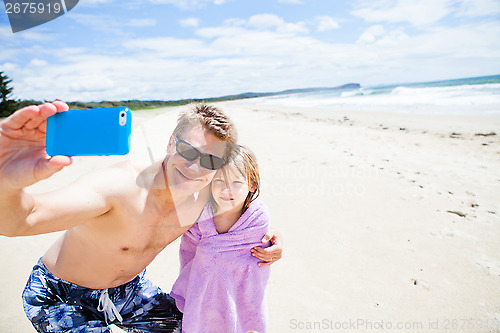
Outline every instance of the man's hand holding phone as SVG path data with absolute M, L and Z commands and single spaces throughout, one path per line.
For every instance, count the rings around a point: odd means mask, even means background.
M 66 103 L 60 101 L 56 101 L 51 103 L 46 103 L 36 106 L 35 105 L 26 107 L 19 110 L 0 122 L 0 186 L 15 189 L 20 189 L 26 187 L 46 178 L 59 171 L 66 166 L 70 165 L 72 161 L 70 157 L 57 155 L 51 157 L 47 155 L 45 147 L 47 118 L 58 113 L 64 112 L 69 109 Z
M 130 149 L 131 128 L 132 116 L 130 109 L 126 107 L 117 107 L 76 110 L 69 111 L 68 105 L 63 102 L 57 101 L 36 106 L 29 106 L 19 110 L 4 120 L 0 122 L 0 188 L 7 186 L 12 189 L 21 189 L 49 177 L 72 163 L 71 156 L 88 156 L 123 155 L 128 153 Z

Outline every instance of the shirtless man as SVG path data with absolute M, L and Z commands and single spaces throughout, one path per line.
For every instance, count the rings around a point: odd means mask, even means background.
M 136 332 L 180 332 L 182 314 L 176 310 L 174 300 L 144 277 L 144 269 L 162 249 L 184 233 L 196 220 L 209 198 L 208 186 L 216 171 L 228 157 L 236 136 L 231 122 L 219 109 L 209 106 L 201 105 L 180 117 L 176 128 L 168 143 L 166 156 L 163 161 L 148 167 L 124 163 L 90 173 L 67 187 L 48 193 L 32 195 L 25 192 L 24 188 L 50 176 L 71 164 L 71 158 L 64 156 L 48 157 L 45 152 L 46 119 L 57 112 L 65 112 L 69 106 L 60 101 L 22 108 L 0 123 L 0 233 L 6 236 L 25 236 L 67 230 L 61 238 L 53 244 L 33 269 L 23 295 L 25 313 L 39 332 L 110 332 L 108 325 L 112 323 L 126 330 Z M 263 237 L 277 245 L 265 249 L 255 248 L 256 257 L 271 264 L 281 257 L 281 242 L 274 231 Z

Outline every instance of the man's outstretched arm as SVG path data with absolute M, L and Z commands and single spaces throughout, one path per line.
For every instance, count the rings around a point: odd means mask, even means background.
M 53 103 L 47 103 L 37 106 L 31 106 L 20 109 L 0 123 L 0 213 L 0 235 L 9 236 L 32 235 L 68 229 L 90 217 L 105 213 L 109 208 L 109 204 L 90 179 L 80 181 L 64 189 L 47 194 L 31 195 L 25 192 L 24 188 L 49 177 L 72 163 L 71 158 L 66 156 L 48 156 L 45 151 L 46 120 L 50 115 L 68 110 L 68 106 L 64 103 L 58 101 Z

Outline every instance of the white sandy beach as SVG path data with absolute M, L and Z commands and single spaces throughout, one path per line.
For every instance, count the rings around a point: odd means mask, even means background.
M 432 116 L 341 111 L 254 105 L 241 101 L 217 104 L 234 120 L 240 135 L 240 142 L 254 150 L 260 163 L 263 187 L 261 195 L 271 214 L 271 224 L 282 232 L 285 243 L 284 258 L 273 266 L 268 289 L 270 332 L 358 332 L 383 331 L 406 332 L 500 332 L 500 117 Z M 21 294 L 32 267 L 44 252 L 61 233 L 21 238 L 0 237 L 0 260 L 3 264 L 0 279 L 0 333 L 35 332 L 23 312 Z M 96 157 L 74 158 L 74 164 L 53 177 L 29 188 L 33 192 L 43 192 L 63 186 L 90 170 L 125 159 L 150 159 L 140 123 L 144 124 L 154 159 L 161 159 L 179 111 L 187 107 L 175 107 L 134 112 L 133 153 L 123 157 Z M 178 240 L 161 253 L 148 268 L 147 276 L 167 292 L 178 275 Z

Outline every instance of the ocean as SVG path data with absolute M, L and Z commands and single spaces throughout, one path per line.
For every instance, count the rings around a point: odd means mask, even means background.
M 323 91 L 291 94 L 245 100 L 244 102 L 251 102 L 257 104 L 299 107 L 329 108 L 344 111 L 354 110 L 384 112 L 399 113 L 472 115 L 485 116 L 500 116 L 500 75 L 491 76 L 421 83 L 415 83 L 368 87 L 350 90 Z

